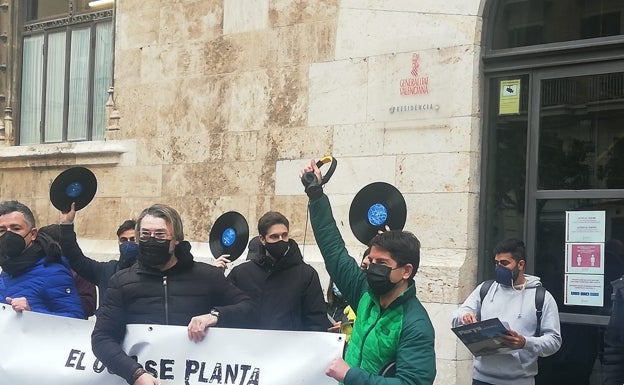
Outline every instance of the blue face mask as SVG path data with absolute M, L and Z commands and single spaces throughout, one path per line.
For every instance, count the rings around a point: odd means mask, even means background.
M 502 266 L 497 264 L 495 268 L 495 272 L 496 282 L 503 285 L 508 286 L 512 286 L 514 281 L 518 278 L 519 273 L 517 270 L 513 271 Z
M 120 256 L 119 263 L 119 268 L 120 270 L 131 266 L 136 262 L 139 251 L 139 246 L 136 242 L 127 241 L 119 245 Z

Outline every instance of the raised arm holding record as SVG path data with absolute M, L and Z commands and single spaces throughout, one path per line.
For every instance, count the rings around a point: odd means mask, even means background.
M 210 232 L 209 239 L 209 247 L 215 259 L 227 254 L 228 261 L 232 262 L 238 258 L 246 248 L 249 237 L 249 228 L 248 223 L 243 215 L 235 211 L 230 211 L 221 215 L 215 222 Z
M 57 176 L 52 183 L 50 189 L 50 200 L 54 207 L 64 213 L 70 212 L 71 204 L 75 203 L 74 209 L 77 211 L 87 206 L 94 197 L 97 190 L 97 180 L 93 172 L 84 167 L 73 167 L 64 171 Z

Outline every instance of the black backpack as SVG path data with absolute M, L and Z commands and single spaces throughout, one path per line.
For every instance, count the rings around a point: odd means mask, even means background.
M 538 337 L 541 336 L 541 325 L 542 311 L 546 289 L 542 286 L 537 286 L 528 289 L 535 289 L 535 302 L 537 323 L 536 330 L 534 336 Z M 486 280 L 481 287 L 480 292 L 480 296 L 482 307 L 483 305 L 483 301 L 485 297 L 492 285 L 496 281 L 492 280 Z M 480 314 L 478 314 L 479 321 L 481 318 Z

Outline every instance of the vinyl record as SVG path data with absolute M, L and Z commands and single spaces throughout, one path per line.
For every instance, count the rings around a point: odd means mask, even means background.
M 217 258 L 224 254 L 230 254 L 229 261 L 235 261 L 246 249 L 249 238 L 249 230 L 248 223 L 243 215 L 234 211 L 230 211 L 221 215 L 215 222 L 209 234 L 209 247 L 214 257 Z
M 368 185 L 363 188 L 357 193 L 352 202 L 350 207 L 349 216 L 350 225 L 353 233 L 360 242 L 366 245 L 376 236 L 379 230 L 385 230 L 386 225 L 392 230 L 402 230 L 406 221 L 407 210 L 405 201 L 403 196 L 397 188 L 385 182 L 376 182 Z
M 97 180 L 93 172 L 86 168 L 82 167 L 74 167 L 64 171 L 57 176 L 52 183 L 50 189 L 50 200 L 54 207 L 63 212 L 68 212 L 71 208 L 71 203 L 75 201 L 75 210 L 77 211 L 87 206 L 91 201 L 95 195 L 97 188 Z

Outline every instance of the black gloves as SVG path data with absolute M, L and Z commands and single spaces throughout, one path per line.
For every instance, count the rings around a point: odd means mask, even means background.
M 306 193 L 311 200 L 319 198 L 322 195 L 323 191 L 322 187 L 319 183 L 316 176 L 313 172 L 307 172 L 303 174 L 301 180 L 303 185 L 304 185 Z

